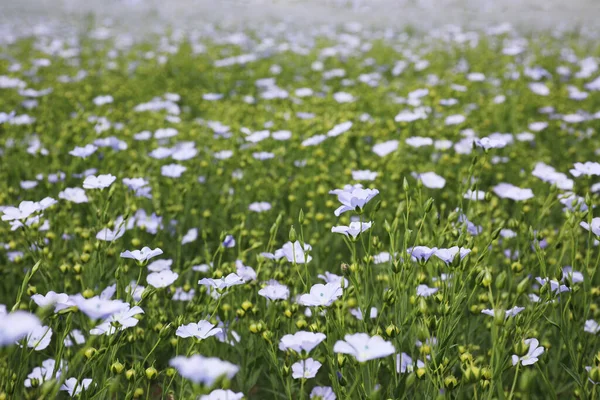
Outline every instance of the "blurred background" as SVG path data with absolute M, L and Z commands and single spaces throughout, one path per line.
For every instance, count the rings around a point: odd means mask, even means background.
M 143 31 L 152 28 L 153 23 L 158 22 L 170 24 L 174 27 L 185 28 L 194 27 L 203 22 L 209 22 L 227 25 L 261 23 L 281 20 L 299 24 L 343 22 L 358 21 L 362 24 L 399 28 L 406 25 L 425 30 L 448 24 L 455 24 L 470 28 L 485 27 L 492 23 L 509 22 L 517 27 L 528 30 L 555 28 L 571 28 L 582 25 L 592 26 L 597 24 L 600 13 L 600 0 L 0 0 L 0 21 L 10 23 L 18 19 L 38 19 L 59 18 L 68 20 L 73 23 L 87 16 L 93 15 L 97 18 L 109 19 L 115 24 L 125 24 L 129 29 Z

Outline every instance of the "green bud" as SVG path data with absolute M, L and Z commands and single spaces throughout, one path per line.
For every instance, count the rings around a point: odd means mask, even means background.
M 116 361 L 116 362 L 112 364 L 110 369 L 113 374 L 119 374 L 123 371 L 124 367 L 125 366 L 118 361 Z
M 289 235 L 289 239 L 293 244 L 297 239 L 297 235 L 295 230 L 293 226 L 290 228 Z
M 145 370 L 146 379 L 147 378 L 148 380 L 152 380 L 156 378 L 158 374 L 158 372 L 155 367 L 150 367 Z

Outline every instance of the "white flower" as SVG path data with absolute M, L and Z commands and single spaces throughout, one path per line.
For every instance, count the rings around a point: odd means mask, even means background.
M 69 152 L 70 155 L 81 158 L 85 158 L 89 156 L 95 152 L 98 148 L 92 144 L 88 144 L 84 147 L 78 147 L 76 146 L 73 150 Z
M 492 139 L 488 137 L 484 137 L 484 138 L 476 140 L 475 142 L 477 146 L 481 147 L 485 150 L 500 148 L 504 148 L 507 144 L 506 142 L 498 139 Z
M 417 296 L 424 297 L 428 297 L 436 293 L 439 289 L 440 288 L 431 288 L 426 285 L 422 284 L 419 284 L 416 291 L 417 292 Z
M 255 202 L 251 204 L 248 207 L 250 211 L 257 212 L 263 212 L 267 211 L 271 209 L 271 204 L 267 202 Z
M 584 329 L 585 332 L 593 334 L 597 334 L 600 333 L 600 324 L 595 321 L 596 320 L 588 319 L 590 320 L 586 320 L 585 324 Z
M 93 101 L 96 106 L 100 106 L 111 103 L 114 101 L 113 97 L 110 95 L 101 95 L 94 98 Z
M 28 201 L 22 201 L 19 205 L 19 207 L 5 207 L 2 211 L 3 213 L 2 220 L 5 221 L 21 220 L 29 218 L 33 214 L 41 210 L 41 206 L 38 202 Z
M 311 287 L 310 293 L 301 295 L 298 300 L 298 304 L 306 306 L 329 306 L 343 294 L 343 290 L 339 283 L 327 283 L 326 285 L 320 284 L 316 284 Z
M 397 140 L 391 140 L 385 142 L 379 143 L 373 146 L 372 151 L 377 155 L 380 157 L 383 157 L 394 152 L 398 149 L 399 143 Z
M 574 164 L 574 168 L 569 171 L 574 177 L 578 177 L 582 175 L 591 176 L 596 176 L 600 175 L 600 163 L 596 162 L 591 162 L 590 161 L 583 163 L 578 162 Z
M 55 369 L 56 363 L 54 359 L 48 359 L 43 361 L 41 367 L 35 367 L 32 372 L 28 374 L 24 382 L 24 386 L 28 388 L 32 387 L 32 382 L 33 380 L 37 381 L 38 386 L 47 381 L 53 378 Z M 59 380 L 63 370 L 66 369 L 66 365 L 65 361 L 61 360 L 57 369 L 55 378 Z
M 372 181 L 376 179 L 379 173 L 368 170 L 355 170 L 357 171 L 352 171 L 352 178 L 353 180 L 364 181 Z
M 408 373 L 413 373 L 415 366 L 411 357 L 407 354 L 403 352 L 403 353 L 397 355 L 396 366 L 396 371 L 401 374 Z M 420 360 L 417 360 L 416 365 L 417 368 L 424 368 L 425 366 L 424 362 Z
M 85 192 L 82 188 L 68 188 L 58 193 L 58 198 L 66 200 L 78 204 L 82 203 L 86 203 L 89 201 Z
M 244 393 L 236 393 L 228 389 L 227 390 L 221 389 L 217 389 L 206 395 L 201 395 L 198 400 L 240 400 L 244 397 Z
M 295 379 L 307 379 L 314 378 L 322 365 L 319 361 L 316 361 L 311 358 L 307 358 L 309 359 L 298 361 L 292 365 L 292 377 Z
M 63 385 L 61 385 L 60 390 L 68 392 L 69 396 L 73 397 L 79 395 L 82 391 L 87 390 L 91 383 L 92 383 L 92 379 L 86 378 L 82 380 L 80 384 L 75 377 L 71 378 L 67 379 Z
M 347 236 L 351 236 L 355 239 L 361 233 L 366 231 L 371 228 L 373 222 L 360 222 L 356 221 L 350 223 L 350 226 L 338 226 L 332 227 L 331 231 L 335 233 L 339 233 L 343 234 Z
M 519 314 L 519 313 L 525 309 L 525 307 L 520 307 L 516 306 L 508 310 L 504 310 L 505 315 L 505 319 L 506 319 L 510 317 L 514 317 Z M 495 317 L 497 310 L 491 309 L 485 309 L 481 311 L 482 313 L 490 316 Z
M 286 300 L 289 298 L 290 292 L 288 287 L 276 281 L 268 282 L 268 285 L 259 290 L 258 294 L 270 300 Z
M 83 183 L 83 189 L 103 189 L 109 187 L 116 179 L 116 177 L 110 174 L 106 174 L 97 176 L 91 175 L 86 177 Z
M 193 242 L 198 238 L 198 229 L 196 228 L 192 228 L 183 236 L 182 241 L 182 245 L 185 244 Z
M 256 280 L 257 276 L 257 275 L 253 268 L 248 266 L 244 265 L 241 260 L 237 260 L 236 263 L 236 271 L 237 275 L 241 277 L 244 281 L 244 282 L 248 282 Z
M 140 320 L 134 317 L 145 312 L 138 306 L 131 307 L 126 302 L 124 308 L 113 314 L 96 327 L 90 330 L 90 335 L 100 335 L 104 334 L 111 335 L 115 333 L 137 325 Z
M 129 307 L 128 304 L 120 300 L 116 300 L 104 299 L 98 296 L 86 299 L 80 294 L 71 296 L 71 299 L 78 308 L 91 319 L 103 319 L 111 316 L 112 315 Z
M 279 349 L 283 351 L 290 350 L 290 349 L 295 351 L 298 353 L 304 352 L 308 353 L 324 340 L 326 339 L 325 334 L 321 333 L 317 333 L 305 331 L 299 331 L 294 334 L 287 334 L 282 337 L 279 345 Z
M 51 328 L 47 326 L 36 326 L 27 336 L 27 347 L 32 348 L 36 351 L 40 351 L 45 349 L 49 346 L 52 336 L 53 332 Z
M 184 338 L 194 337 L 201 340 L 208 338 L 208 337 L 216 335 L 222 332 L 222 328 L 217 328 L 207 320 L 201 320 L 197 323 L 190 323 L 186 325 L 179 326 L 176 332 L 176 336 Z
M 535 338 L 525 339 L 524 343 L 529 346 L 527 354 L 521 357 L 517 355 L 512 355 L 512 365 L 516 366 L 520 361 L 523 366 L 533 365 L 538 361 L 538 357 L 542 355 L 545 350 L 543 346 L 539 346 L 539 341 Z
M 139 262 L 148 260 L 156 256 L 163 254 L 163 252 L 159 247 L 153 250 L 148 247 L 144 247 L 140 250 L 136 250 L 132 251 L 127 250 L 119 255 L 122 258 L 126 258 L 133 259 Z
M 495 194 L 502 198 L 508 198 L 512 200 L 517 201 L 527 200 L 534 197 L 532 190 L 527 188 L 523 189 L 508 183 L 501 183 L 492 188 Z
M 285 257 L 290 262 L 294 262 L 298 264 L 302 264 L 310 262 L 312 259 L 312 257 L 304 252 L 313 249 L 310 245 L 305 243 L 303 248 L 299 241 L 295 241 L 294 243 L 288 242 L 284 244 L 280 252 L 275 254 L 275 258 L 280 259 L 278 258 Z
M 151 286 L 158 288 L 163 288 L 168 286 L 175 282 L 179 275 L 172 271 L 167 269 L 159 272 L 155 272 L 148 275 L 146 279 L 147 283 Z
M 77 329 L 73 329 L 64 340 L 64 346 L 66 347 L 70 347 L 76 344 L 81 344 L 85 343 L 86 339 L 82 332 L 81 331 Z
M 330 137 L 334 137 L 338 136 L 347 131 L 352 127 L 353 123 L 351 121 L 348 121 L 335 125 L 332 129 L 327 132 L 327 136 Z
M 169 364 L 173 367 L 185 378 L 197 384 L 201 383 L 207 386 L 212 386 L 219 377 L 226 377 L 231 380 L 239 370 L 239 367 L 226 361 L 211 357 L 209 358 L 198 355 L 194 355 L 188 358 L 183 356 L 178 356 L 170 360 Z
M 336 396 L 331 387 L 323 386 L 315 386 L 312 390 L 310 394 L 310 399 L 319 400 L 336 400 Z
M 337 341 L 334 346 L 333 352 L 353 355 L 357 361 L 361 362 L 386 357 L 394 353 L 395 349 L 391 342 L 387 342 L 381 336 L 375 336 L 371 337 L 365 333 L 358 333 L 345 335 L 344 341 Z
M 152 272 L 160 272 L 166 270 L 170 270 L 173 260 L 171 259 L 159 259 L 147 265 L 148 270 Z
M 420 174 L 416 174 L 418 179 L 422 182 L 425 187 L 432 189 L 440 189 L 445 186 L 446 180 L 442 177 L 438 175 L 434 172 L 427 172 Z
M 67 294 L 63 293 L 57 293 L 53 291 L 49 291 L 46 295 L 36 294 L 32 295 L 31 298 L 38 306 L 43 308 L 52 306 L 56 306 L 55 312 L 59 311 L 64 308 L 74 305 Z
M 198 284 L 211 288 L 219 290 L 225 289 L 232 286 L 244 284 L 245 282 L 241 277 L 234 273 L 231 273 L 224 278 L 215 279 L 211 278 L 204 278 L 198 281 Z
M 335 210 L 334 215 L 338 216 L 345 212 L 349 211 L 353 211 L 357 208 L 362 210 L 363 207 L 374 197 L 380 192 L 376 189 L 371 189 L 353 188 L 350 192 L 344 191 L 338 193 L 338 200 L 343 204 L 339 208 Z
M 165 165 L 161 167 L 161 175 L 166 177 L 175 178 L 179 178 L 187 169 L 187 168 L 181 165 L 177 164 L 168 164 L 170 165 Z
M 17 311 L 10 313 L 6 313 L 2 310 L 0 310 L 0 347 L 10 345 L 31 334 L 41 327 L 41 323 L 37 316 L 25 311 Z

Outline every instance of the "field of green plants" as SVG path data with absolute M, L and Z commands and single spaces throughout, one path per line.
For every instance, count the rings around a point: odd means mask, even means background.
M 171 29 L 137 38 L 95 22 L 84 32 L 45 26 L 34 27 L 28 35 L 1 34 L 0 48 L 0 399 L 259 399 L 600 399 L 600 217 L 594 217 L 600 197 L 600 48 L 593 32 L 559 30 L 524 35 L 506 23 L 471 32 L 451 25 L 424 33 L 408 29 L 368 28 L 357 23 L 301 29 L 284 23 L 234 29 L 205 24 L 190 31 Z

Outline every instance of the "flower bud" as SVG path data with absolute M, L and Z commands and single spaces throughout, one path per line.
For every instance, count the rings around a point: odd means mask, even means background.
M 458 382 L 457 378 L 453 375 L 448 375 L 444 380 L 444 385 L 447 389 L 451 390 L 455 388 L 458 386 Z
M 526 292 L 528 289 L 530 285 L 529 279 L 530 278 L 526 277 L 517 285 L 517 292 L 518 294 L 522 294 Z
M 128 381 L 131 381 L 135 379 L 135 376 L 136 374 L 134 369 L 130 369 L 125 372 L 125 376 Z
M 117 375 L 121 373 L 123 371 L 124 367 L 125 366 L 118 361 L 117 361 L 113 363 L 110 368 L 112 373 Z
M 396 325 L 392 324 L 391 324 L 387 326 L 385 331 L 388 337 L 393 338 L 397 336 L 400 332 L 400 330 Z
M 152 380 L 156 378 L 158 374 L 158 372 L 155 367 L 150 367 L 145 370 L 146 379 L 147 378 L 148 380 Z
M 90 347 L 86 349 L 84 353 L 85 356 L 88 360 L 94 357 L 98 352 L 94 347 Z
M 140 387 L 136 388 L 133 394 L 133 397 L 136 398 L 141 398 L 139 397 L 143 396 L 144 392 L 143 388 L 138 388 Z
M 293 244 L 297 239 L 297 235 L 295 230 L 293 226 L 290 228 L 289 235 L 289 242 L 290 240 Z

